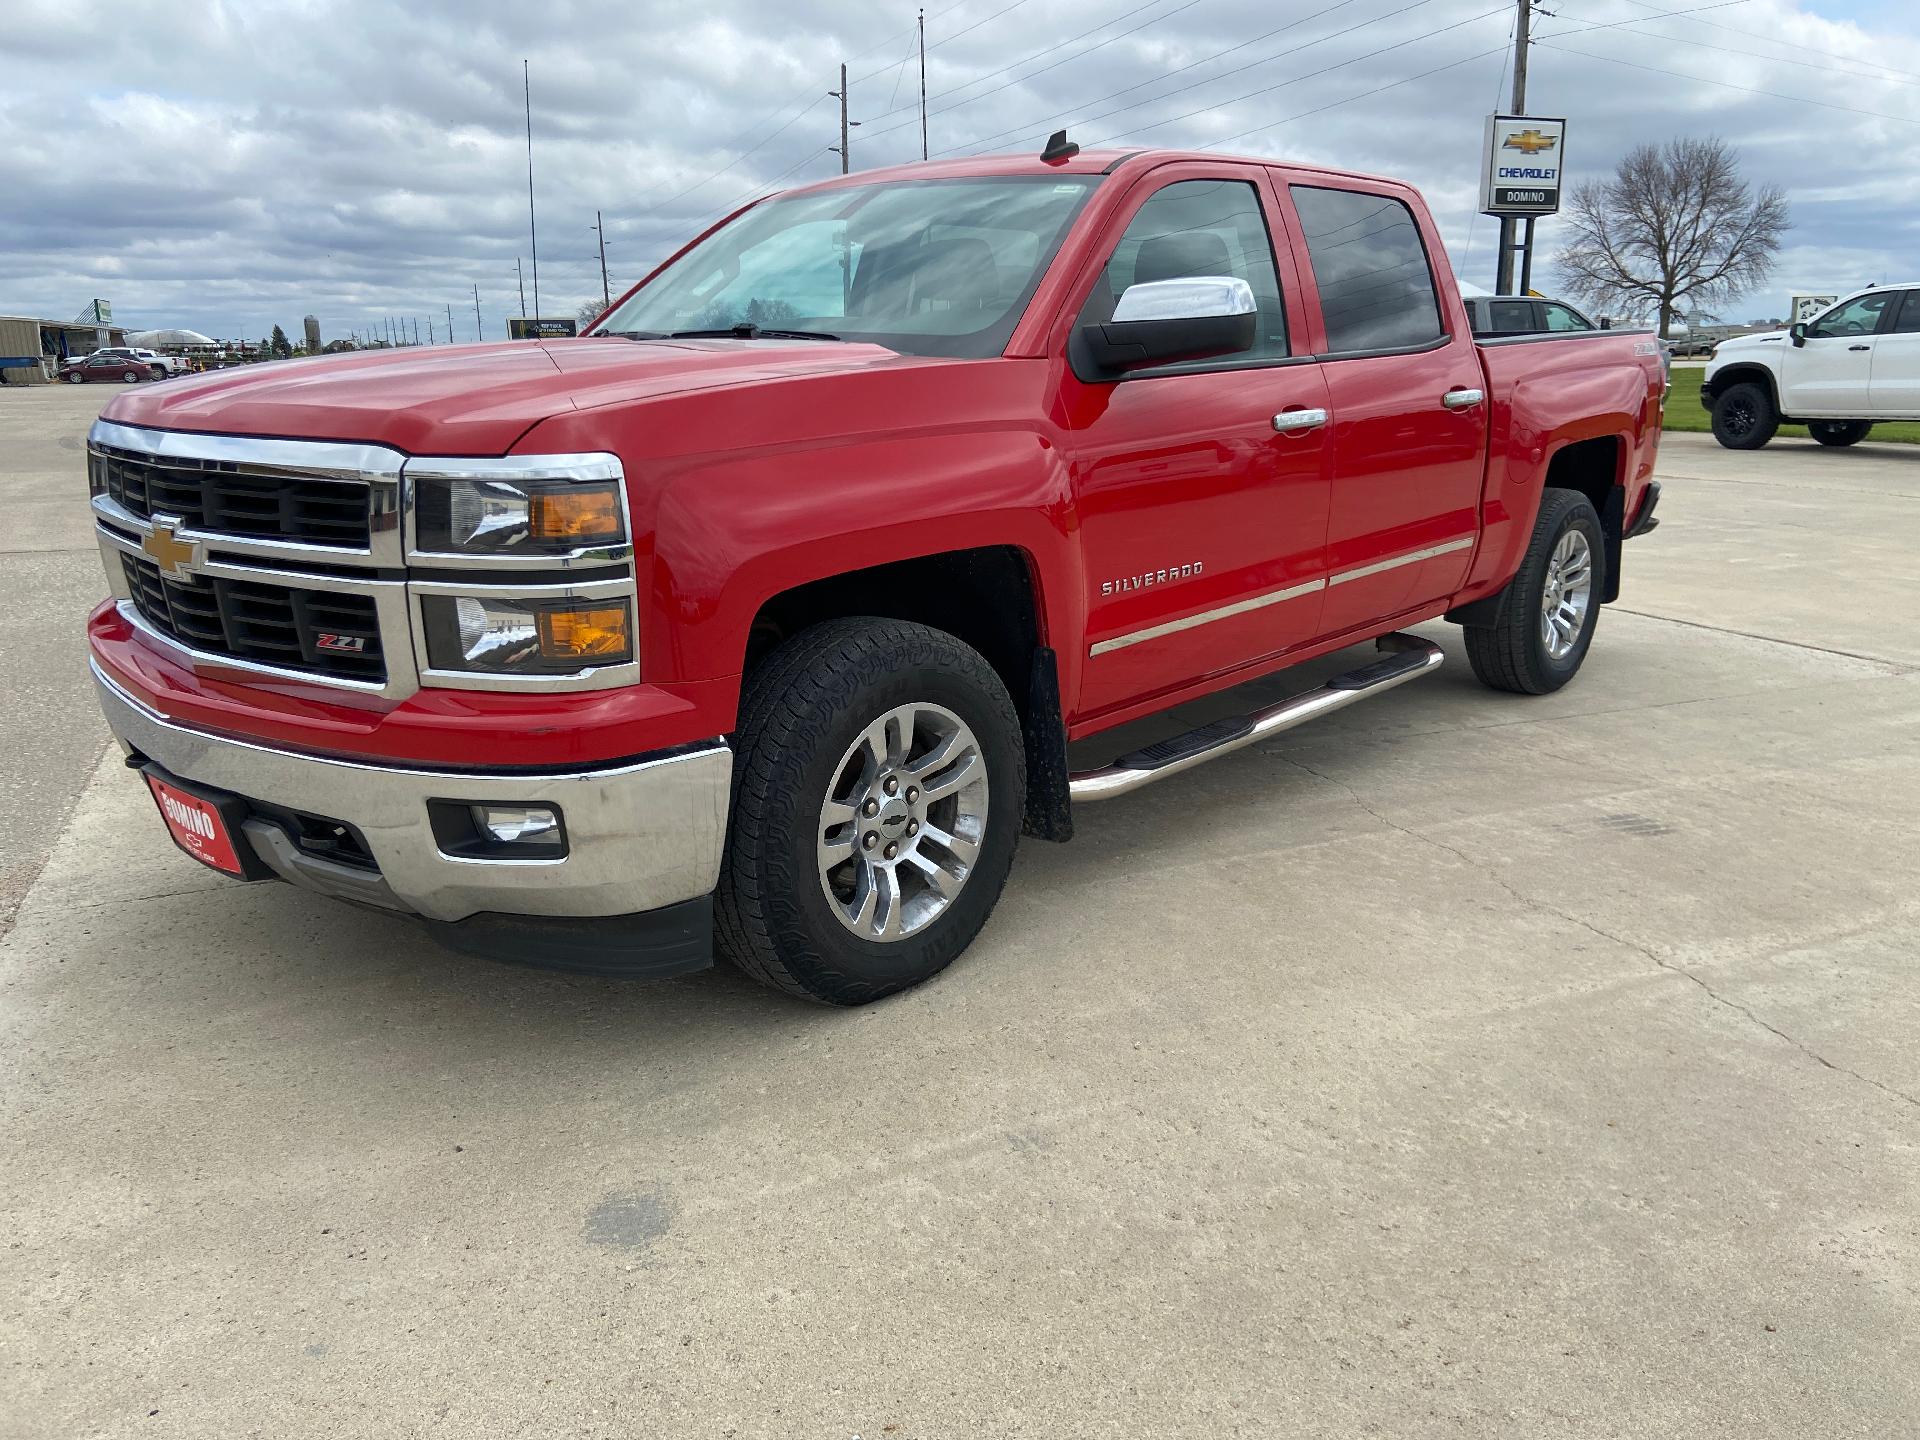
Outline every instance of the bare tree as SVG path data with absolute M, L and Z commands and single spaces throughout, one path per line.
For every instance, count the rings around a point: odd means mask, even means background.
M 1575 190 L 1570 215 L 1574 237 L 1557 259 L 1565 290 L 1595 306 L 1640 310 L 1657 306 L 1659 335 L 1667 338 L 1673 317 L 1682 306 L 1694 312 L 1725 303 L 1758 286 L 1769 275 L 1790 219 L 1784 193 L 1776 186 L 1754 190 L 1740 174 L 1736 152 L 1720 137 L 1670 139 L 1663 145 L 1644 144 L 1627 153 L 1609 180 L 1585 183 Z

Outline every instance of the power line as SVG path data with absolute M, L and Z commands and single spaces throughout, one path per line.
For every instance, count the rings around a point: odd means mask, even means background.
M 1745 86 L 1701 76 L 1669 70 L 1545 41 L 1537 43 L 1556 50 L 1664 76 L 1713 85 L 1742 92 L 1817 106 L 1823 108 L 1920 126 L 1920 118 L 1902 116 L 1833 103 L 1761 88 Z
M 994 134 L 965 142 L 966 146 L 977 147 L 1044 132 L 1056 121 L 1080 114 L 1085 109 L 1196 69 L 1352 4 L 1356 0 L 1335 0 L 1335 3 L 1247 41 L 1231 46 L 1171 71 L 1114 92 L 1077 103 L 1075 106 Z M 1147 99 L 1080 119 L 1073 123 L 1086 125 L 1244 72 L 1283 57 L 1271 54 Z M 1293 54 L 1418 8 L 1431 0 L 1412 0 L 1399 8 L 1306 42 L 1288 53 Z
M 1920 80 L 1920 73 L 1904 71 L 1855 56 L 1824 50 L 1790 41 L 1776 40 L 1712 21 L 1694 20 L 1691 23 L 1771 44 L 1831 58 L 1872 65 L 1878 68 L 1890 70 L 1909 79 Z M 1642 0 L 1626 1 L 1648 11 L 1656 18 L 1679 18 L 1689 16 L 1691 11 L 1665 11 Z
M 972 24 L 953 33 L 927 47 L 930 51 L 959 39 L 1027 3 L 1027 0 L 1014 0 L 1012 3 Z M 888 67 L 883 66 L 878 70 L 856 77 L 849 83 L 859 83 L 883 72 Z
M 1722 53 L 1745 55 L 1766 61 L 1869 80 L 1879 83 L 1912 86 L 1920 82 L 1907 80 L 1783 57 L 1778 57 L 1713 42 L 1699 41 L 1660 32 L 1634 30 L 1633 34 Z M 1580 34 L 1588 31 L 1651 24 L 1651 18 L 1635 17 L 1627 20 L 1583 24 L 1580 28 L 1553 32 L 1557 35 Z M 1728 4 L 1750 4 L 1752 0 L 1726 0 L 1726 4 L 1698 7 L 1704 9 L 1726 8 Z M 1579 20 L 1586 18 L 1564 11 L 1557 11 L 1557 16 Z
M 1133 27 L 1052 64 L 1035 70 L 951 105 L 939 107 L 929 113 L 937 114 L 958 108 L 1021 83 L 1147 27 L 1191 7 L 1199 0 L 1188 0 L 1175 8 L 1139 26 Z M 1162 3 L 1164 0 L 1148 0 L 1145 4 L 1099 23 L 1080 33 L 1035 52 L 1004 67 L 1009 71 L 1076 42 Z M 934 100 L 942 99 L 990 79 L 998 72 L 990 72 L 929 97 Z M 897 124 L 874 132 L 884 134 L 903 127 Z M 872 118 L 876 120 L 887 118 L 898 111 L 890 110 Z
M 1101 138 L 1089 143 L 1099 145 L 1147 130 L 1154 129 L 1266 94 L 1306 80 L 1317 78 L 1336 70 L 1392 52 L 1507 11 L 1508 5 L 1503 3 L 1494 8 L 1407 39 L 1288 79 L 1224 101 L 1217 101 L 1180 115 L 1161 119 Z M 1133 110 L 1137 105 L 1123 108 Z M 1150 101 L 1141 104 L 1155 103 Z

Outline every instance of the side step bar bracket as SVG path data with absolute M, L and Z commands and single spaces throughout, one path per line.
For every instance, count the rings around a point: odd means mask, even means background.
M 1072 774 L 1068 782 L 1072 801 L 1087 802 L 1118 797 L 1358 701 L 1375 696 L 1435 669 L 1445 658 L 1439 647 L 1419 637 L 1397 632 L 1380 637 L 1375 646 L 1386 653 L 1380 659 L 1332 678 L 1320 687 L 1251 714 L 1226 718 L 1125 754 L 1102 769 Z

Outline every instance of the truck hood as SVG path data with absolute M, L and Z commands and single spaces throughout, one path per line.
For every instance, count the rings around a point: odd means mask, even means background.
M 1766 345 L 1777 345 L 1789 339 L 1789 332 L 1782 330 L 1757 333 L 1728 338 L 1717 343 L 1716 354 L 1754 350 Z
M 927 363 L 871 344 L 808 341 L 687 340 L 657 341 L 588 338 L 374 351 L 247 366 L 125 391 L 104 409 L 103 418 L 122 424 L 199 432 L 379 443 L 413 454 L 500 455 L 539 421 L 567 411 L 643 400 L 689 390 L 755 384 L 819 374 Z

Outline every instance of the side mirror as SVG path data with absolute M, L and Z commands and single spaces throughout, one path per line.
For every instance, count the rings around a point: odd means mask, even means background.
M 1141 366 L 1207 358 L 1250 350 L 1256 338 L 1257 307 L 1249 284 L 1239 278 L 1211 276 L 1181 278 L 1131 285 L 1120 298 L 1109 321 L 1080 327 L 1079 338 L 1097 369 L 1110 374 Z
M 1806 322 L 1795 322 L 1790 329 L 1790 335 L 1793 346 L 1802 347 L 1806 344 L 1808 328 Z
M 1612 321 L 1610 316 L 1602 316 L 1598 322 L 1598 327 L 1602 330 L 1610 330 L 1612 326 Z

